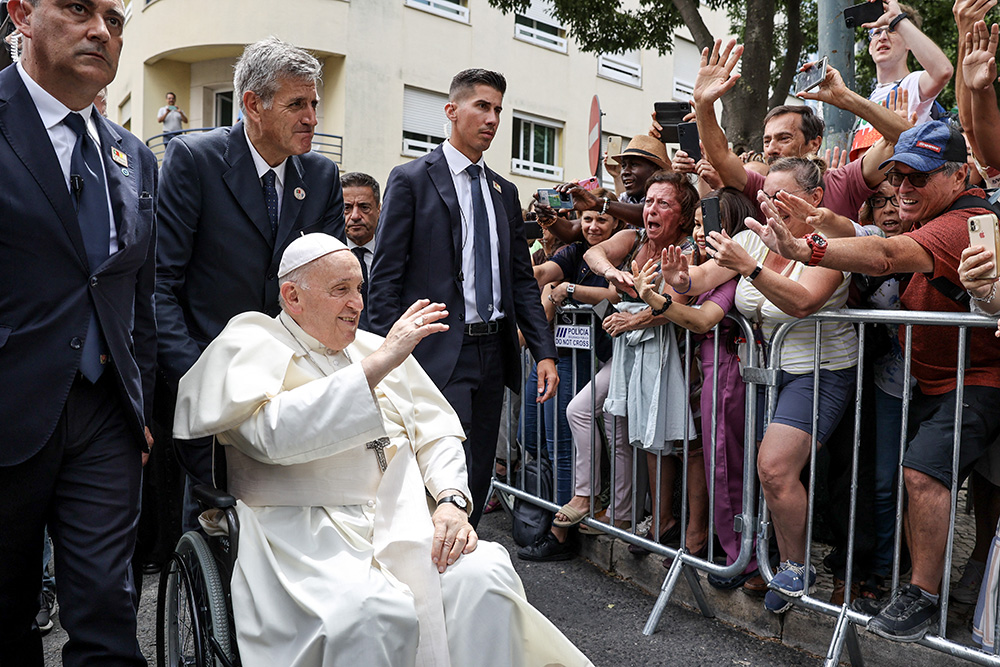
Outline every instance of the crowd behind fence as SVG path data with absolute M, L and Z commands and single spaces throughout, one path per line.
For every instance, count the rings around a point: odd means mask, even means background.
M 809 588 L 793 604 L 836 619 L 824 665 L 837 665 L 846 644 L 852 665 L 864 663 L 855 627 L 863 627 L 871 617 L 852 608 L 852 590 L 856 591 L 855 556 L 863 407 L 865 395 L 864 361 L 870 325 L 897 325 L 902 328 L 904 372 L 909 378 L 913 326 L 953 327 L 959 334 L 954 438 L 951 444 L 953 470 L 958 470 L 963 400 L 969 328 L 997 326 L 994 317 L 970 314 L 851 309 L 821 312 L 807 318 L 783 324 L 773 332 L 767 354 L 753 344 L 743 347 L 742 375 L 747 387 L 743 453 L 742 508 L 731 517 L 740 536 L 738 557 L 729 565 L 718 563 L 712 538 L 717 494 L 715 437 L 718 432 L 718 374 L 720 335 L 710 338 L 715 367 L 711 386 L 701 390 L 712 391 L 711 433 L 705 433 L 704 453 L 708 458 L 709 539 L 706 554 L 692 554 L 685 546 L 685 524 L 689 512 L 687 462 L 696 434 L 687 431 L 677 452 L 682 461 L 680 491 L 680 547 L 671 547 L 654 540 L 667 519 L 658 515 L 656 497 L 673 489 L 650 488 L 653 540 L 642 536 L 638 528 L 646 504 L 641 494 L 639 456 L 632 457 L 632 502 L 628 530 L 618 526 L 612 502 L 603 521 L 600 516 L 596 490 L 591 496 L 590 510 L 579 524 L 672 560 L 643 632 L 652 635 L 682 573 L 685 577 L 704 616 L 714 617 L 709 599 L 704 594 L 698 572 L 723 578 L 741 574 L 755 556 L 762 579 L 768 583 L 775 574 L 771 549 L 773 527 L 765 498 L 757 491 L 757 394 L 756 387 L 765 386 L 764 427 L 774 413 L 780 367 L 780 349 L 794 327 L 814 328 L 813 424 L 808 472 L 808 501 L 805 551 L 807 565 L 817 557 L 813 542 L 816 511 L 817 467 L 818 374 L 822 357 L 820 334 L 823 323 L 846 322 L 857 328 L 858 342 L 853 406 L 852 423 L 842 424 L 851 434 L 845 595 L 839 606 L 815 597 Z M 948 636 L 948 612 L 960 476 L 954 473 L 951 486 L 947 545 L 941 593 L 941 618 L 936 630 L 920 640 L 919 644 L 977 664 L 1000 665 L 1000 642 L 986 642 L 982 649 Z M 566 306 L 557 315 L 556 327 L 570 328 L 556 338 L 572 348 L 575 369 L 576 355 L 587 355 L 592 373 L 600 367 L 592 348 L 603 313 L 589 306 Z M 494 489 L 509 502 L 516 498 L 554 513 L 560 509 L 553 497 L 543 497 L 541 480 L 536 477 L 534 486 L 525 486 L 525 462 L 540 454 L 540 446 L 522 456 L 519 474 L 494 479 Z M 905 499 L 903 474 L 896 474 L 896 518 L 890 590 L 895 590 L 905 576 L 903 526 Z M 531 439 L 515 412 L 519 399 L 523 416 L 525 391 L 503 417 L 510 432 L 518 435 L 507 439 L 500 451 L 513 471 L 518 444 Z M 695 362 L 691 331 L 680 329 L 684 345 L 685 383 L 675 391 L 684 393 L 685 404 L 690 404 L 692 385 L 690 374 Z M 907 446 L 911 388 L 908 383 L 904 388 L 896 472 L 902 471 L 902 458 Z M 982 618 L 991 624 L 989 636 L 1000 634 L 1000 599 L 981 593 L 979 605 L 992 607 Z M 742 339 L 754 341 L 753 324 L 734 311 L 726 317 L 739 329 Z M 615 480 L 616 438 L 606 438 L 610 485 Z M 597 418 L 590 424 L 590 450 L 595 453 L 602 438 Z M 601 479 L 595 477 L 598 455 L 592 455 L 590 489 L 600 489 Z M 536 443 L 542 442 L 542 420 L 536 420 Z M 556 489 L 556 467 L 552 467 L 552 489 Z M 667 455 L 657 455 L 657 471 Z M 577 387 L 575 377 L 560 379 Z M 531 360 L 525 356 L 525 368 L 531 368 Z M 989 575 L 985 576 L 982 587 L 988 588 Z M 621 428 L 616 419 L 611 431 Z

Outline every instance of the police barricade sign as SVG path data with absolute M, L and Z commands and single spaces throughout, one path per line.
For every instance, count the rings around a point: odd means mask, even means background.
M 588 325 L 569 325 L 557 324 L 555 328 L 555 343 L 557 347 L 583 349 L 592 349 L 591 334 L 591 327 Z

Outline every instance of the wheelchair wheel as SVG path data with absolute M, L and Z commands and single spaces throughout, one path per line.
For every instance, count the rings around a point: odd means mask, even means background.
M 159 666 L 164 667 L 227 667 L 233 664 L 234 658 L 231 646 L 226 597 L 216 564 L 205 538 L 197 532 L 188 532 L 181 537 L 171 559 L 161 575 L 157 612 L 157 647 Z

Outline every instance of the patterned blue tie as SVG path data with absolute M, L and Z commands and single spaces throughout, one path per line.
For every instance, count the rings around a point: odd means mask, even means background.
M 72 152 L 70 166 L 72 190 L 75 194 L 79 223 L 92 275 L 110 254 L 110 219 L 108 207 L 107 188 L 99 148 L 87 131 L 85 119 L 78 113 L 69 113 L 64 120 L 65 124 L 76 133 L 77 139 Z M 93 383 L 97 381 L 103 372 L 102 356 L 106 349 L 99 327 L 96 310 L 91 315 L 81 357 L 80 373 Z
M 272 233 L 272 239 L 276 239 L 277 235 L 278 221 L 278 198 L 276 186 L 276 174 L 273 170 L 269 170 L 262 176 L 264 194 Z
M 472 164 L 465 168 L 471 179 L 471 195 L 473 207 L 474 228 L 475 286 L 477 312 L 484 322 L 489 322 L 493 311 L 493 297 L 492 274 L 491 247 L 488 216 L 480 182 L 480 165 Z

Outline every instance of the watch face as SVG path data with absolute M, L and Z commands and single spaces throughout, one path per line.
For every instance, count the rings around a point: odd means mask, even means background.
M 446 498 L 441 501 L 444 502 L 450 502 L 454 504 L 463 510 L 467 509 L 468 505 L 466 499 L 459 495 L 454 495 Z
M 827 239 L 820 235 L 815 233 L 811 235 L 812 244 L 818 247 L 826 247 L 828 244 Z

